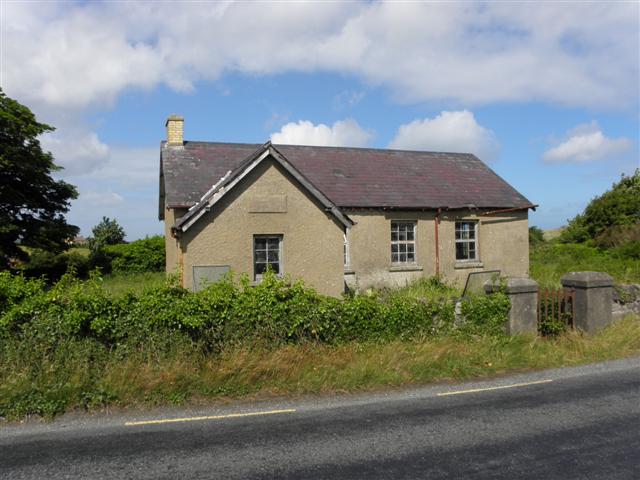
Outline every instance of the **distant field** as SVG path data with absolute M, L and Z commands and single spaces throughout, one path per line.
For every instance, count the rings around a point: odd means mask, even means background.
M 543 231 L 544 239 L 547 241 L 552 240 L 558 237 L 561 233 L 563 229 L 563 227 L 559 227 L 561 228 L 545 230 Z

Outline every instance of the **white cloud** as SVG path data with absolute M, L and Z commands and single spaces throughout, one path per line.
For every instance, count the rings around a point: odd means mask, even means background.
M 52 152 L 56 164 L 61 166 L 65 169 L 56 175 L 75 181 L 82 177 L 90 178 L 97 182 L 105 181 L 130 186 L 148 185 L 157 181 L 158 172 L 159 152 L 158 147 L 122 147 L 116 146 L 110 147 L 101 141 L 95 132 L 84 132 L 74 128 L 64 129 L 64 135 L 58 132 L 43 135 L 40 140 L 44 149 Z
M 127 240 L 133 240 L 144 237 L 146 235 L 160 234 L 163 230 L 162 224 L 154 219 L 157 211 L 157 189 L 151 189 L 133 194 L 129 192 L 119 193 L 108 190 L 109 187 L 99 186 L 100 190 L 90 190 L 97 187 L 93 184 L 89 185 L 79 185 L 79 198 L 72 203 L 72 208 L 67 216 L 69 223 L 80 226 L 82 235 L 89 236 L 93 227 L 98 224 L 103 216 L 116 219 L 125 231 Z
M 65 130 L 64 134 L 57 132 L 45 134 L 40 139 L 43 149 L 51 152 L 54 156 L 56 164 L 65 168 L 65 174 L 72 175 L 88 173 L 104 166 L 108 159 L 109 155 L 109 147 L 100 141 L 96 133 L 92 132 L 88 132 L 72 129 Z
M 92 174 L 92 178 L 98 181 L 110 182 L 111 184 L 116 183 L 128 188 L 141 188 L 151 186 L 157 187 L 159 171 L 159 146 L 151 147 L 116 147 L 111 147 L 111 150 L 108 161 L 99 169 Z
M 354 119 L 345 119 L 347 120 L 337 121 L 330 127 L 321 123 L 315 126 L 311 121 L 302 120 L 296 123 L 292 122 L 285 124 L 280 131 L 271 134 L 271 141 L 276 144 L 289 144 L 306 145 L 329 146 L 339 146 L 360 147 L 368 145 L 372 138 L 372 134 L 363 129 Z
M 111 192 L 124 198 L 124 203 L 111 205 L 111 214 L 125 212 L 133 230 L 142 228 L 133 215 L 157 203 L 158 147 L 124 148 L 105 144 L 85 121 L 102 108 L 111 106 L 124 91 L 153 89 L 162 86 L 181 92 L 192 91 L 199 82 L 216 81 L 226 72 L 250 75 L 276 75 L 289 72 L 329 72 L 360 80 L 365 86 L 384 87 L 398 100 L 409 102 L 437 101 L 469 106 L 501 102 L 540 101 L 587 108 L 637 110 L 639 76 L 638 31 L 640 6 L 635 2 L 510 4 L 503 2 L 476 3 L 308 2 L 301 3 L 218 2 L 1 2 L 0 29 L 0 84 L 7 95 L 31 107 L 40 120 L 58 127 L 57 133 L 43 137 L 42 142 L 66 169 L 60 174 L 84 191 Z M 367 145 L 372 136 L 354 122 L 344 121 L 330 126 L 300 122 L 287 125 L 273 135 L 299 143 Z M 420 148 L 471 150 L 486 159 L 498 150 L 490 132 L 471 121 L 466 135 L 451 136 L 453 144 L 444 142 L 451 129 L 435 121 L 414 125 L 416 132 L 431 127 L 433 143 Z M 71 215 L 86 215 L 82 224 L 95 225 L 103 212 L 78 202 Z M 360 101 L 359 92 L 338 96 L 336 106 L 345 108 Z M 600 144 L 621 148 L 619 140 L 603 138 Z
M 91 191 L 86 193 L 80 192 L 78 201 L 79 200 L 93 207 L 97 207 L 118 205 L 124 203 L 124 198 L 120 194 L 112 192 L 95 192 Z
M 163 84 L 180 91 L 189 91 L 200 80 L 215 80 L 226 71 L 254 74 L 322 71 L 353 75 L 370 84 L 388 87 L 397 98 L 408 101 L 448 100 L 470 105 L 506 101 L 544 101 L 583 107 L 635 109 L 638 103 L 639 63 L 638 31 L 640 6 L 635 2 L 514 4 L 501 2 L 477 3 L 310 2 L 306 3 L 180 3 L 114 2 L 62 3 L 7 2 L 3 3 L 1 83 L 9 95 L 34 106 L 38 103 L 68 109 L 113 102 L 117 95 L 129 88 L 147 89 Z
M 558 145 L 547 150 L 543 155 L 543 160 L 550 163 L 579 163 L 592 161 L 602 159 L 609 159 L 617 157 L 631 149 L 632 145 L 632 141 L 626 138 L 618 138 L 614 139 L 606 137 L 602 132 L 597 123 L 594 121 L 589 124 L 585 124 L 579 125 L 567 133 L 566 139 Z
M 83 234 L 89 235 L 92 227 L 98 223 L 103 215 L 116 218 L 126 231 L 128 239 L 136 239 L 148 234 L 161 232 L 160 223 L 154 223 L 158 206 L 158 173 L 159 151 L 158 147 L 148 147 L 130 148 L 114 146 L 110 148 L 106 159 L 89 171 L 76 171 L 72 176 L 66 169 L 55 176 L 63 176 L 65 180 L 77 186 L 79 194 L 78 200 L 73 201 L 68 217 L 70 223 L 80 226 Z
M 472 153 L 484 160 L 489 161 L 495 159 L 499 152 L 500 148 L 493 132 L 478 124 L 472 112 L 464 111 L 444 111 L 439 115 L 433 118 L 419 119 L 407 124 L 401 125 L 393 140 L 389 143 L 389 148 L 400 149 Z

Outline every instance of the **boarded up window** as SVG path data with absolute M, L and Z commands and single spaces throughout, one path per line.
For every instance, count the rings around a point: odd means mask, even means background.
M 216 265 L 212 266 L 193 266 L 193 288 L 195 292 L 202 290 L 211 284 L 220 281 L 226 273 L 230 271 L 230 266 L 226 265 Z

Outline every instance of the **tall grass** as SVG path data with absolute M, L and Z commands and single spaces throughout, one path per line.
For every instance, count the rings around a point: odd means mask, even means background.
M 185 336 L 176 339 L 152 338 L 119 352 L 113 352 L 93 340 L 65 340 L 54 350 L 43 349 L 38 342 L 11 344 L 0 353 L 0 414 L 8 418 L 16 418 L 35 413 L 48 417 L 69 409 L 95 410 L 113 406 L 124 407 L 208 402 L 232 398 L 264 398 L 283 395 L 315 394 L 367 391 L 386 387 L 494 376 L 505 372 L 564 366 L 624 357 L 640 354 L 640 319 L 628 317 L 596 335 L 588 337 L 571 331 L 551 339 L 524 336 L 508 337 L 487 336 L 456 338 L 447 337 L 376 342 L 350 342 L 334 346 L 312 343 L 278 346 L 242 345 L 230 348 L 216 355 L 204 351 Z
M 102 279 L 102 287 L 109 295 L 114 296 L 122 295 L 128 293 L 139 294 L 148 289 L 157 288 L 163 286 L 166 282 L 166 274 L 163 272 L 146 272 L 142 273 L 116 273 L 105 275 Z
M 420 299 L 440 301 L 447 301 L 453 298 L 459 298 L 462 292 L 459 288 L 451 284 L 446 283 L 437 277 L 422 278 L 410 283 L 404 287 L 396 288 L 385 288 L 378 291 L 381 297 L 386 299 L 393 298 L 398 299 L 402 298 L 409 299 Z
M 532 249 L 530 255 L 530 276 L 542 286 L 549 287 L 559 287 L 561 278 L 565 273 L 573 271 L 601 271 L 610 274 L 619 283 L 640 283 L 640 259 L 625 256 L 616 251 L 608 251 L 581 244 L 571 244 L 547 243 Z

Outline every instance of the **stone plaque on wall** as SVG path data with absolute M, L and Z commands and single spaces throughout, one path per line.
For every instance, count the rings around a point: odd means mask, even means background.
M 286 195 L 256 195 L 251 198 L 249 212 L 252 213 L 287 213 L 287 199 Z

